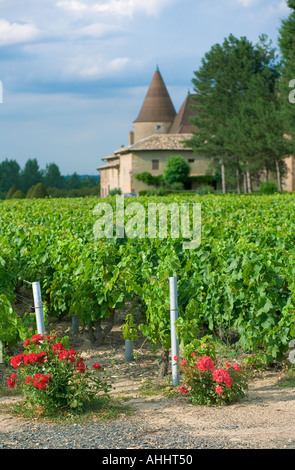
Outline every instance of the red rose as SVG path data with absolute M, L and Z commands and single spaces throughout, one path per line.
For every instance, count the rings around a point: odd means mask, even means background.
M 196 365 L 197 368 L 201 371 L 213 370 L 215 365 L 215 362 L 208 356 L 202 356 L 199 361 Z
M 181 387 L 179 387 L 179 389 L 183 394 L 187 394 L 188 392 L 188 390 L 183 386 Z
M 40 341 L 44 340 L 44 336 L 40 334 L 36 334 L 38 335 L 33 335 L 31 339 L 32 342 L 34 343 L 38 343 Z
M 224 383 L 229 387 L 231 387 L 233 380 L 229 375 L 227 370 L 223 369 L 217 369 L 213 371 L 213 378 L 216 382 L 217 383 Z
M 15 374 L 12 374 L 8 377 L 7 382 L 8 385 L 12 390 L 15 386 L 15 379 L 17 375 L 18 374 L 13 373 Z
M 29 364 L 33 364 L 33 365 L 38 363 L 39 364 L 46 362 L 48 358 L 48 356 L 46 352 L 42 352 L 38 353 L 30 353 L 24 356 L 24 362 L 27 366 Z
M 63 347 L 62 343 L 58 342 L 59 343 L 54 344 L 51 349 L 53 350 L 55 355 L 59 355 L 61 350 L 62 351 L 65 350 L 64 345 Z
M 78 372 L 85 373 L 85 365 L 82 359 L 79 359 L 76 364 L 76 369 Z
M 33 384 L 35 388 L 41 389 L 45 389 L 47 386 L 52 377 L 48 374 L 35 374 L 32 379 Z
M 95 363 L 94 365 L 93 363 L 93 368 L 96 369 L 100 369 L 101 367 L 101 365 L 97 363 Z
M 76 358 L 77 354 L 75 350 L 74 349 L 68 350 L 65 349 L 61 351 L 59 355 L 59 359 L 64 360 L 68 360 L 70 362 L 74 362 Z
M 11 358 L 10 361 L 11 365 L 15 368 L 18 368 L 19 366 L 23 361 L 26 355 L 22 353 L 23 354 L 20 354 Z
M 221 386 L 217 386 L 215 390 L 217 392 L 215 393 L 221 394 L 223 392 L 223 388 Z
M 31 364 L 36 364 L 36 363 L 38 359 L 38 355 L 35 353 L 30 353 L 26 355 L 24 359 L 24 362 L 26 365 Z

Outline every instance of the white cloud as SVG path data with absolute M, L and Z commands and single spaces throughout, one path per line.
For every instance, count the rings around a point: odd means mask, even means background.
M 158 16 L 163 9 L 175 2 L 175 0 L 102 0 L 98 2 L 89 4 L 86 0 L 83 2 L 79 0 L 60 0 L 55 5 L 59 7 L 72 12 L 83 12 L 81 11 L 96 13 L 102 13 L 111 14 L 117 16 L 127 16 L 132 17 L 134 14 L 143 12 L 149 16 Z
M 256 2 L 257 4 L 257 0 L 238 0 L 238 3 L 242 4 L 245 8 L 246 6 L 246 8 L 251 6 L 255 4 Z
M 281 12 L 288 12 L 290 11 L 286 0 L 279 0 L 281 1 L 275 0 L 267 0 L 269 1 L 265 1 L 266 6 L 265 7 L 267 11 L 272 11 L 272 12 L 276 11 Z M 262 0 L 236 0 L 238 3 L 247 8 L 256 5 L 263 3 Z
M 75 30 L 75 34 L 78 36 L 86 36 L 98 39 L 109 35 L 115 33 L 122 32 L 123 30 L 119 27 L 115 25 L 109 24 L 98 23 L 94 23 L 79 29 Z
M 0 19 L 0 46 L 5 45 L 30 41 L 36 38 L 39 32 L 37 28 L 33 24 L 10 23 L 4 19 Z
M 88 7 L 81 2 L 77 0 L 62 0 L 60 1 L 55 5 L 66 10 L 77 12 L 80 12 L 86 9 Z
M 116 74 L 122 70 L 128 64 L 130 60 L 125 57 L 119 57 L 114 59 L 108 60 L 103 57 L 95 57 L 95 61 L 93 57 L 87 57 L 83 56 L 78 56 L 68 61 L 66 69 L 66 74 L 70 74 L 72 76 L 78 76 L 85 79 L 96 79 Z

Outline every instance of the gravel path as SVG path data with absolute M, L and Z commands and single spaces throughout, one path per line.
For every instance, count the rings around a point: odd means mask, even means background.
M 48 425 L 37 425 L 25 424 L 20 431 L 9 431 L 5 433 L 0 433 L 0 449 L 175 449 L 218 448 L 224 448 L 224 443 L 221 441 L 210 442 L 210 440 L 202 438 L 196 439 L 191 435 L 190 428 L 186 426 L 176 426 L 168 428 L 152 426 L 144 422 L 140 417 L 131 420 L 127 419 L 121 419 L 107 424 L 75 425 L 62 426 Z

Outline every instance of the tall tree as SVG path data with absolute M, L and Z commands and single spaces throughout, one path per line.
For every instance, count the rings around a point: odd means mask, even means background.
M 260 60 L 264 67 L 257 73 L 252 75 L 249 80 L 248 87 L 244 94 L 243 99 L 239 101 L 233 117 L 228 121 L 224 136 L 227 148 L 235 154 L 241 172 L 244 176 L 246 192 L 251 192 L 251 177 L 260 182 L 262 174 L 266 181 L 271 173 L 277 174 L 277 188 L 282 191 L 282 178 L 286 176 L 287 170 L 285 159 L 292 149 L 292 143 L 284 137 L 285 131 L 281 116 L 280 102 L 276 87 L 279 76 L 279 64 L 275 51 L 267 40 L 267 36 L 262 36 L 255 49 L 262 55 Z
M 274 85 L 277 74 L 277 66 L 275 62 L 274 50 L 267 44 L 267 36 L 262 36 L 259 43 L 254 46 L 245 36 L 238 39 L 231 35 L 221 45 L 215 44 L 205 56 L 200 68 L 195 74 L 193 81 L 195 92 L 194 100 L 196 100 L 195 113 L 192 122 L 197 130 L 193 133 L 193 137 L 187 142 L 197 153 L 207 156 L 214 162 L 218 162 L 221 167 L 222 183 L 223 192 L 226 192 L 225 180 L 226 176 L 226 170 L 236 167 L 238 192 L 240 189 L 240 177 L 241 163 L 249 184 L 249 172 L 251 168 L 250 158 L 252 154 L 245 155 L 246 159 L 242 153 L 237 154 L 237 147 L 231 144 L 238 141 L 238 131 L 243 132 L 243 126 L 240 121 L 243 105 L 250 98 L 254 88 L 253 82 L 258 76 L 261 84 L 269 93 L 274 91 Z M 258 85 L 255 92 L 259 93 Z M 245 117 L 247 114 L 244 108 Z
M 82 186 L 81 180 L 76 172 L 75 172 L 70 176 L 68 177 L 66 181 L 67 187 L 69 189 L 80 189 Z
M 18 187 L 20 182 L 19 180 L 20 176 L 20 167 L 18 163 L 14 160 L 9 160 L 7 159 L 0 163 L 0 191 L 5 193 L 9 191 L 9 189 L 13 186 Z
M 65 180 L 63 176 L 61 175 L 60 170 L 57 164 L 53 163 L 51 163 L 46 165 L 46 168 L 44 174 L 44 184 L 46 188 L 57 188 L 61 189 L 65 187 Z
M 38 164 L 37 159 L 28 159 L 23 170 L 22 171 L 20 175 L 20 184 L 21 188 L 25 193 L 32 186 L 37 184 L 43 182 L 43 176 Z

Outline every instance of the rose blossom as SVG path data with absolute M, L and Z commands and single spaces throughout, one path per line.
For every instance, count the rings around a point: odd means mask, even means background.
M 34 387 L 40 389 L 44 390 L 47 386 L 52 377 L 48 374 L 35 374 L 31 380 L 32 380 Z
M 70 362 L 75 362 L 75 361 L 77 354 L 75 350 L 73 349 L 67 350 L 65 349 L 61 351 L 59 355 L 59 359 L 64 360 L 68 360 Z
M 33 335 L 31 339 L 32 342 L 35 343 L 39 343 L 37 342 L 42 341 L 44 340 L 44 336 L 40 334 L 35 334 L 37 335 Z
M 199 361 L 196 365 L 196 366 L 200 371 L 213 370 L 215 365 L 215 362 L 208 356 L 202 356 Z
M 82 359 L 81 358 L 77 361 L 76 366 L 77 366 L 76 369 L 78 372 L 85 373 L 85 365 Z
M 225 383 L 230 388 L 233 381 L 233 380 L 229 375 L 227 370 L 223 369 L 217 369 L 213 371 L 213 378 L 216 382 L 217 383 Z
M 26 365 L 31 364 L 41 364 L 46 362 L 48 358 L 48 354 L 45 352 L 42 352 L 38 353 L 30 353 L 24 356 L 24 362 Z
M 12 390 L 15 386 L 15 378 L 18 376 L 16 375 L 18 374 L 14 373 L 12 374 L 8 377 L 7 382 L 8 385 Z
M 10 361 L 11 365 L 15 368 L 18 368 L 19 366 L 23 361 L 26 355 L 22 353 L 23 354 L 20 354 L 11 358 Z
M 65 350 L 65 349 L 62 343 L 60 342 L 56 343 L 51 347 L 51 348 L 54 352 L 55 355 L 59 355 L 61 350 L 62 351 Z

